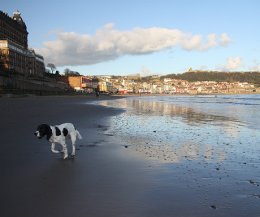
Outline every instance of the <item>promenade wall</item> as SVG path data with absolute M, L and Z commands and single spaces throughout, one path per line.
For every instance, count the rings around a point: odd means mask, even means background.
M 0 94 L 7 93 L 17 93 L 17 94 L 21 93 L 42 94 L 60 93 L 64 92 L 71 91 L 71 88 L 67 84 L 63 82 L 57 81 L 55 79 L 47 78 L 31 78 L 16 74 L 8 75 L 1 75 L 0 73 Z

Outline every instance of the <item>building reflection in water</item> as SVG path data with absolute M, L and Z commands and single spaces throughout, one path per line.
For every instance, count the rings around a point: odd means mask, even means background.
M 123 138 L 122 143 L 129 145 L 130 149 L 134 150 L 142 156 L 168 163 L 170 162 L 177 163 L 187 159 L 189 161 L 194 160 L 210 162 L 221 162 L 227 160 L 230 150 L 228 146 L 235 138 L 239 136 L 239 125 L 244 125 L 234 118 L 217 115 L 208 114 L 200 111 L 198 112 L 191 108 L 158 101 L 146 101 L 142 99 L 127 99 L 107 101 L 100 102 L 101 105 L 126 109 L 127 112 L 112 118 L 112 126 L 111 130 L 115 135 L 119 135 L 119 138 Z

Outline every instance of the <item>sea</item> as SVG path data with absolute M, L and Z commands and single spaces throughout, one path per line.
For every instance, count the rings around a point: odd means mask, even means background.
M 234 121 L 241 124 L 247 125 L 247 127 L 260 130 L 260 94 L 256 94 L 254 95 L 216 95 L 182 96 L 178 95 L 162 96 L 156 96 L 128 97 L 115 101 L 110 101 L 102 102 L 103 105 L 122 108 L 133 111 L 131 113 L 139 114 L 148 113 L 147 116 L 151 115 L 151 113 L 159 115 L 165 115 L 170 116 L 175 119 L 181 117 L 182 120 L 186 122 L 197 123 L 209 123 L 215 124 L 220 121 Z

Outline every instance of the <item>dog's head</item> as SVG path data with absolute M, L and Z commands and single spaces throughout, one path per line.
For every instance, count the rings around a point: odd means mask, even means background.
M 36 136 L 40 139 L 46 135 L 47 137 L 47 139 L 48 141 L 52 134 L 52 131 L 49 125 L 47 124 L 42 124 L 38 126 L 37 129 L 34 134 Z

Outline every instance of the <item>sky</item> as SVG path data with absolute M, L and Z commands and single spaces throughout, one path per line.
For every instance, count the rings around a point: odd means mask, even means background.
M 260 4 L 258 0 L 75 0 L 71 1 L 55 0 L 38 1 L 34 0 L 0 0 L 0 10 L 12 16 L 14 11 L 19 10 L 29 33 L 28 40 L 29 46 L 44 57 L 46 65 L 52 62 L 61 74 L 67 68 L 85 75 L 129 75 L 139 73 L 143 76 L 152 75 L 178 74 L 186 71 L 191 68 L 195 70 L 242 71 L 260 71 L 260 30 L 259 26 L 260 18 Z

